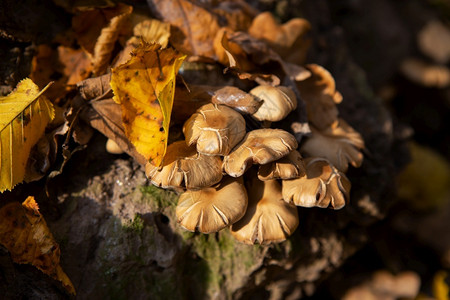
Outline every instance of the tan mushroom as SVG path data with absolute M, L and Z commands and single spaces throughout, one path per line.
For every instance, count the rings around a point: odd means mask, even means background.
M 194 147 L 188 147 L 184 141 L 178 141 L 168 146 L 167 151 L 160 168 L 157 167 L 150 162 L 146 163 L 146 175 L 154 185 L 165 188 L 175 188 L 184 187 L 188 189 L 192 189 L 208 187 L 219 182 L 222 178 L 222 169 L 221 171 L 222 162 L 221 158 L 217 156 L 208 156 L 197 153 Z
M 236 177 L 241 176 L 249 168 L 254 164 L 266 164 L 286 156 L 288 153 L 297 148 L 297 142 L 294 136 L 284 130 L 278 129 L 259 129 L 249 132 L 243 139 L 232 151 L 229 155 L 224 157 L 223 167 L 225 172 L 231 176 Z
M 360 150 L 364 148 L 364 142 L 360 134 L 356 131 L 342 119 L 341 119 L 332 126 L 322 131 L 320 131 L 312 126 L 311 127 L 312 135 L 301 146 L 301 152 L 309 156 L 323 157 L 327 159 L 342 172 L 346 172 L 349 164 L 355 167 L 360 167 L 363 160 L 363 155 Z
M 302 157 L 298 151 L 294 150 L 284 157 L 276 161 L 260 166 L 258 173 L 258 178 L 263 181 L 267 180 L 276 179 L 292 179 L 300 177 L 305 175 L 305 169 Z
M 307 158 L 304 160 L 306 168 L 306 175 L 297 179 L 287 180 L 283 180 L 282 185 L 282 191 L 283 199 L 289 203 L 293 203 L 298 206 L 311 207 L 315 206 L 325 208 L 330 207 L 334 209 L 341 209 L 349 200 L 349 195 L 351 184 L 345 175 L 329 163 L 326 159 L 320 158 Z
M 210 187 L 195 191 L 188 190 L 181 195 L 176 209 L 176 213 L 178 222 L 182 227 L 190 231 L 198 231 L 204 233 L 209 233 L 216 232 L 238 221 L 245 213 L 248 201 L 247 195 L 242 178 L 235 179 L 227 176 L 217 187 Z
M 198 109 L 196 113 L 189 118 L 184 125 L 183 130 L 186 138 L 186 142 L 189 146 L 195 144 L 198 152 L 207 155 L 227 155 L 236 144 L 240 142 L 246 133 L 245 126 L 245 121 L 241 114 L 226 106 L 214 104 L 206 104 Z
M 338 110 L 336 104 L 342 102 L 342 95 L 337 91 L 334 79 L 330 73 L 324 68 L 315 64 L 310 64 L 305 67 L 312 73 L 312 76 L 303 81 L 297 82 L 297 86 L 300 92 L 300 95 L 306 103 L 307 113 L 309 121 L 316 127 L 320 129 L 323 129 L 329 126 L 337 120 Z
M 231 230 L 233 236 L 239 241 L 248 244 L 256 244 L 254 243 L 265 244 L 282 242 L 295 231 L 299 223 L 298 214 L 296 207 L 283 201 L 281 193 L 281 188 L 279 184 L 276 180 L 260 181 L 254 175 L 246 184 L 249 197 L 249 201 L 247 210 L 244 216 L 239 221 L 232 225 Z
M 262 101 L 256 98 L 250 94 L 243 91 L 238 88 L 231 86 L 226 86 L 211 92 L 212 96 L 211 101 L 215 104 L 222 104 L 232 108 L 239 112 L 243 114 L 252 114 L 256 112 L 260 107 L 262 105 Z
M 263 104 L 261 106 L 252 116 L 256 119 L 260 121 L 266 121 L 275 122 L 279 121 L 283 119 L 292 111 L 297 107 L 297 101 L 296 97 L 294 93 L 290 88 L 282 86 L 275 87 L 271 86 L 258 86 L 248 92 L 253 95 L 258 99 L 262 100 Z

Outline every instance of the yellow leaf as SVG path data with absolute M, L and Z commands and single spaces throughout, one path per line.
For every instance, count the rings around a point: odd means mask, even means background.
M 156 166 L 160 165 L 166 151 L 169 126 L 174 96 L 176 74 L 185 57 L 172 48 L 163 49 L 157 44 L 149 44 L 144 42 L 134 50 L 129 61 L 112 70 L 111 86 L 114 92 L 114 100 L 122 106 L 122 119 L 127 137 L 135 147 L 137 151 Z
M 433 286 L 432 284 L 433 295 L 436 300 L 449 300 L 450 298 L 450 290 L 448 284 L 446 283 L 446 279 L 448 275 L 448 273 L 444 271 L 438 271 L 435 275 L 433 279 Z
M 67 275 L 65 274 L 60 265 L 60 249 L 49 230 L 45 221 L 39 211 L 39 207 L 31 195 L 21 204 L 17 202 L 13 202 L 3 206 L 0 210 L 0 244 L 4 246 L 9 252 L 14 262 L 21 264 L 31 264 L 40 270 L 44 273 L 61 282 L 69 293 L 75 294 L 75 289 Z
M 19 83 L 14 91 L 5 97 L 0 97 L 0 192 L 11 189 L 17 184 L 23 181 L 27 162 L 31 149 L 37 142 L 43 134 L 46 126 L 54 117 L 54 109 L 52 103 L 45 97 L 41 95 L 49 85 L 40 92 L 36 84 L 30 79 L 24 79 Z

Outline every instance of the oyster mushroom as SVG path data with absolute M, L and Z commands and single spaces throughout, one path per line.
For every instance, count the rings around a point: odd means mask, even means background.
M 282 191 L 283 199 L 289 203 L 293 203 L 298 206 L 311 207 L 315 206 L 325 208 L 330 207 L 334 209 L 341 209 L 349 200 L 349 195 L 351 184 L 345 175 L 329 163 L 326 159 L 320 158 L 307 158 L 304 160 L 306 168 L 306 175 L 297 179 L 287 180 L 283 180 L 282 185 Z
M 196 113 L 191 116 L 184 124 L 183 129 L 186 138 L 186 142 L 189 146 L 196 143 L 197 151 L 202 154 L 211 155 L 227 155 L 236 144 L 242 140 L 246 133 L 245 126 L 245 120 L 240 114 L 227 106 L 214 104 L 206 104 L 198 109 Z
M 301 145 L 301 152 L 310 156 L 322 157 L 328 160 L 342 172 L 346 172 L 349 164 L 355 167 L 360 167 L 363 160 L 363 155 L 360 150 L 364 148 L 364 142 L 360 134 L 356 131 L 342 119 L 341 119 L 330 127 L 321 131 L 311 126 L 312 135 Z
M 223 170 L 232 177 L 240 177 L 253 164 L 266 164 L 286 156 L 288 153 L 297 148 L 298 144 L 294 136 L 284 130 L 278 129 L 259 129 L 249 132 L 243 139 L 232 151 L 229 155 L 224 157 Z
M 298 151 L 294 150 L 284 157 L 276 161 L 260 166 L 258 173 L 258 178 L 263 181 L 273 179 L 292 179 L 300 177 L 305 175 L 305 169 L 302 157 Z
M 209 233 L 216 232 L 238 221 L 244 214 L 246 210 L 248 201 L 247 195 L 242 178 L 235 179 L 227 176 L 217 187 L 210 187 L 195 191 L 188 190 L 181 195 L 176 209 L 176 213 L 178 222 L 181 226 L 190 231 L 198 231 L 204 233 Z
M 338 119 L 338 111 L 336 104 L 342 102 L 342 95 L 337 91 L 334 79 L 330 73 L 324 68 L 315 64 L 310 64 L 305 67 L 312 73 L 312 76 L 303 81 L 297 82 L 297 86 L 300 92 L 300 95 L 306 103 L 307 114 L 310 122 L 319 129 L 323 129 L 329 126 Z
M 299 223 L 298 214 L 296 207 L 283 201 L 279 183 L 275 180 L 261 181 L 254 176 L 250 180 L 246 182 L 249 198 L 248 208 L 245 214 L 239 221 L 232 225 L 231 230 L 232 235 L 239 241 L 248 244 L 253 244 L 257 243 L 264 244 L 282 242 L 295 231 Z
M 254 95 L 258 99 L 260 99 L 264 102 L 261 106 L 252 116 L 256 119 L 260 121 L 267 121 L 274 122 L 279 121 L 283 119 L 292 111 L 297 108 L 297 101 L 296 97 L 294 93 L 290 88 L 282 86 L 275 87 L 271 86 L 257 86 L 248 93 Z
M 178 141 L 168 146 L 167 151 L 160 168 L 157 167 L 150 162 L 146 163 L 146 174 L 149 179 L 154 185 L 165 188 L 175 188 L 184 187 L 188 189 L 192 189 L 208 187 L 219 182 L 222 178 L 222 169 L 221 171 L 222 162 L 221 158 L 217 156 L 208 156 L 197 153 L 194 147 L 188 147 L 184 141 Z

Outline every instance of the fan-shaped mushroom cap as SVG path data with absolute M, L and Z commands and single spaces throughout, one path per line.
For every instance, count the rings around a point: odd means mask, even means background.
M 248 201 L 247 195 L 242 178 L 234 179 L 236 178 L 227 177 L 216 187 L 205 188 L 200 190 L 194 191 L 189 190 L 185 192 L 180 196 L 176 211 L 177 219 L 181 226 L 190 231 L 198 231 L 204 233 L 209 233 L 216 232 L 238 221 L 245 213 Z
M 309 207 L 317 206 L 324 208 L 330 207 L 336 209 L 343 208 L 349 200 L 349 194 L 351 186 L 350 182 L 345 175 L 329 163 L 326 159 L 320 158 L 307 158 L 304 160 L 306 168 L 306 175 L 297 179 L 287 180 L 283 180 L 282 185 L 282 191 L 283 199 L 289 203 L 293 203 L 298 206 Z
M 302 157 L 298 151 L 294 150 L 284 157 L 276 161 L 260 166 L 258 173 L 258 178 L 263 181 L 273 179 L 292 179 L 300 177 L 305 175 L 305 169 Z
M 188 147 L 184 141 L 178 141 L 168 146 L 167 151 L 160 168 L 157 167 L 150 162 L 146 163 L 146 175 L 154 185 L 165 188 L 170 188 L 185 187 L 188 189 L 194 189 L 212 186 L 221 180 L 223 175 L 221 169 L 222 161 L 220 157 L 216 156 L 208 156 L 197 153 L 194 147 Z
M 274 243 L 283 241 L 294 232 L 298 225 L 299 221 L 296 207 L 283 201 L 281 193 L 281 188 L 279 184 L 276 180 L 261 181 L 254 177 L 246 182 L 249 198 L 248 208 L 244 216 L 239 221 L 232 225 L 231 230 L 233 236 L 239 241 L 248 244 L 253 244 L 257 243 L 264 244 Z
M 257 98 L 263 100 L 263 104 L 261 106 L 252 116 L 256 119 L 260 121 L 269 121 L 274 122 L 279 121 L 283 119 L 292 111 L 297 107 L 297 101 L 296 97 L 294 93 L 290 88 L 282 86 L 275 87 L 271 86 L 257 86 L 249 92 Z
M 363 155 L 359 150 L 364 148 L 364 142 L 360 134 L 356 131 L 342 119 L 341 119 L 330 127 L 322 131 L 317 130 L 314 126 L 311 126 L 312 135 L 301 145 L 301 152 L 311 156 L 322 157 L 327 159 L 342 172 L 347 172 L 349 162 L 353 167 L 360 167 L 363 160 Z
M 254 97 L 250 94 L 243 91 L 236 87 L 230 86 L 226 86 L 214 91 L 211 99 L 212 103 L 217 104 L 222 104 L 232 108 L 239 112 L 243 114 L 252 114 L 256 112 L 260 107 L 262 105 L 262 101 Z
M 224 162 L 223 166 L 226 173 L 234 177 L 239 177 L 253 164 L 265 164 L 274 161 L 283 157 L 293 150 L 297 148 L 298 144 L 294 136 L 284 130 L 278 129 L 258 129 L 249 132 L 244 138 L 232 151 L 229 155 L 224 157 Z
M 189 145 L 196 143 L 197 151 L 202 154 L 211 155 L 227 155 L 236 144 L 240 142 L 245 135 L 245 121 L 241 114 L 226 106 L 214 104 L 206 104 L 198 109 L 185 123 L 183 129 L 186 139 L 186 143 Z
M 306 103 L 307 112 L 309 121 L 315 126 L 320 129 L 326 128 L 327 127 L 337 120 L 338 110 L 336 104 L 342 102 L 342 95 L 336 91 L 336 87 L 334 79 L 330 73 L 324 68 L 315 64 L 310 64 L 305 67 L 312 73 L 312 76 L 303 81 L 297 82 L 297 86 L 300 92 L 300 95 Z

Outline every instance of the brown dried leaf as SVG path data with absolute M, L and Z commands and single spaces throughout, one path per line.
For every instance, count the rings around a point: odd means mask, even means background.
M 79 49 L 77 50 L 63 46 L 59 46 L 56 50 L 47 45 L 39 45 L 37 49 L 37 53 L 35 57 L 33 57 L 30 78 L 41 88 L 47 85 L 48 82 L 52 81 L 56 78 L 58 78 L 52 86 L 47 90 L 46 94 L 50 99 L 55 100 L 62 98 L 73 88 L 73 85 L 89 76 L 92 70 L 91 62 L 83 50 Z
M 81 111 L 80 116 L 83 120 L 99 131 L 107 137 L 114 140 L 120 147 L 122 149 L 135 159 L 139 163 L 144 165 L 147 161 L 142 155 L 138 153 L 126 136 L 122 123 L 122 114 L 120 105 L 116 103 L 110 98 L 92 101 L 90 106 L 85 108 Z
M 79 43 L 83 48 L 92 58 L 93 68 L 93 72 L 98 75 L 102 74 L 106 71 L 115 44 L 117 40 L 122 27 L 125 23 L 126 19 L 132 12 L 132 7 L 121 3 L 113 7 L 91 9 L 80 12 L 73 17 L 72 21 L 72 25 Z
M 260 84 L 267 84 L 267 78 L 271 79 L 271 85 L 279 85 L 280 81 L 276 75 L 272 74 L 261 75 L 262 66 L 266 64 L 274 63 L 279 65 L 282 72 L 288 76 L 292 80 L 298 81 L 310 77 L 310 72 L 304 68 L 296 65 L 287 63 L 264 42 L 257 39 L 244 32 L 232 32 L 224 27 L 218 33 L 215 39 L 214 44 L 218 60 L 222 64 L 227 65 L 231 68 L 236 70 L 240 78 L 253 80 L 258 79 Z
M 148 0 L 148 3 L 153 12 L 159 19 L 172 24 L 170 41 L 178 50 L 192 55 L 203 56 L 211 58 L 215 58 L 213 46 L 213 41 L 216 34 L 220 27 L 218 17 L 201 6 L 195 3 L 185 0 Z
M 270 12 L 263 12 L 254 18 L 251 26 L 249 29 L 249 34 L 256 38 L 264 41 L 286 61 L 295 64 L 302 65 L 305 63 L 307 52 L 312 41 L 306 37 L 311 27 L 310 23 L 306 20 L 301 18 L 295 18 L 282 25 L 278 23 Z
M 9 251 L 14 262 L 21 264 L 31 264 L 40 270 L 44 273 L 61 282 L 69 293 L 75 294 L 75 290 L 73 285 L 60 266 L 60 249 L 48 228 L 46 223 L 40 212 L 37 204 L 31 195 L 21 204 L 17 202 L 13 202 L 3 206 L 0 210 L 0 243 Z

